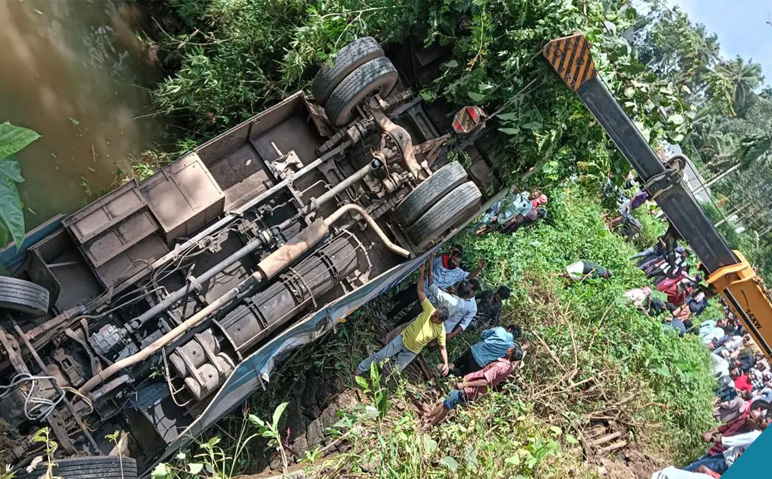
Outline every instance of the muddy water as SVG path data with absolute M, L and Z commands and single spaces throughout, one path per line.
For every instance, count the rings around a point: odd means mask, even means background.
M 73 212 L 89 200 L 89 191 L 96 194 L 114 185 L 118 171 L 129 171 L 131 159 L 150 146 L 161 127 L 156 120 L 144 116 L 151 112 L 148 93 L 144 88 L 161 76 L 153 64 L 152 53 L 135 35 L 134 30 L 144 18 L 136 4 L 114 0 L 0 0 L 0 120 L 34 129 L 43 136 L 18 155 L 26 181 L 20 189 L 25 208 L 26 228 L 31 229 L 56 214 Z

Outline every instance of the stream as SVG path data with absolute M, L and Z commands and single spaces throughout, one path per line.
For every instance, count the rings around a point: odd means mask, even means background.
M 117 186 L 119 173 L 130 171 L 132 161 L 140 152 L 153 146 L 164 126 L 153 118 L 147 87 L 161 79 L 161 73 L 155 65 L 152 51 L 135 33 L 135 27 L 146 20 L 137 4 L 115 0 L 1 0 L 0 11 L 3 27 L 0 31 L 0 65 L 0 120 L 33 129 L 43 136 L 18 154 L 26 182 L 20 186 L 27 230 L 32 229 L 58 213 L 71 213 L 104 192 Z

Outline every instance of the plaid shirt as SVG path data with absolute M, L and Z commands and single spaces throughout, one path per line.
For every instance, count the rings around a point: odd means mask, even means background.
M 753 390 L 762 390 L 765 386 L 764 376 L 761 372 L 754 368 L 749 369 L 747 374 L 753 388 Z

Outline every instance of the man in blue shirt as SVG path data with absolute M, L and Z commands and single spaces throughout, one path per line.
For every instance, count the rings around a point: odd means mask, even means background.
M 513 325 L 506 327 L 496 327 L 483 331 L 481 335 L 481 341 L 473 345 L 452 363 L 452 368 L 453 374 L 457 376 L 464 376 L 472 372 L 482 369 L 488 364 L 500 358 L 504 357 L 506 351 L 516 345 L 515 340 L 522 336 L 521 328 L 517 325 Z M 525 342 L 520 348 L 527 349 L 529 343 Z

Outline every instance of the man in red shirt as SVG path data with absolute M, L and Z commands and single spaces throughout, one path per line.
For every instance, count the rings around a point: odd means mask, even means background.
M 735 388 L 739 391 L 745 391 L 749 392 L 753 391 L 753 387 L 751 383 L 746 374 L 738 369 L 733 369 L 730 373 L 730 377 L 734 380 Z
M 497 386 L 514 371 L 517 364 L 523 357 L 521 346 L 515 345 L 506 351 L 505 357 L 492 362 L 480 370 L 472 372 L 464 376 L 462 380 L 443 402 L 439 403 L 434 409 L 425 411 L 423 419 L 427 427 L 434 426 L 442 422 L 450 411 L 460 404 L 475 400 L 487 393 L 491 389 Z

